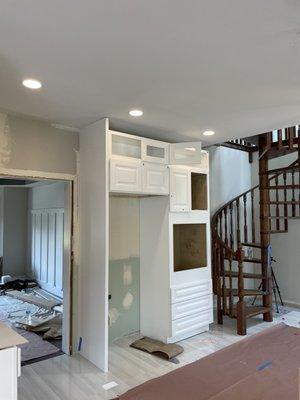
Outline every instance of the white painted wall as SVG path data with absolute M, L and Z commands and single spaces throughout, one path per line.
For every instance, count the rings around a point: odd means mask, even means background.
M 27 270 L 27 193 L 27 188 L 4 188 L 3 213 L 3 273 L 12 275 L 13 276 L 25 275 Z
M 79 335 L 82 339 L 81 354 L 103 371 L 108 371 L 108 275 L 109 253 L 108 239 L 109 231 L 109 206 L 108 181 L 108 163 L 106 157 L 106 131 L 108 127 L 108 119 L 103 119 L 83 129 L 80 134 L 79 175 L 79 194 L 80 248 L 79 299 Z
M 218 208 L 238 195 L 251 188 L 251 164 L 249 164 L 247 153 L 220 146 L 214 146 L 208 149 L 209 153 L 210 167 L 210 198 L 211 214 L 213 215 Z
M 39 171 L 56 172 L 70 174 L 76 174 L 76 151 L 79 147 L 79 140 L 78 133 L 69 132 L 59 129 L 54 128 L 48 123 L 30 119 L 13 116 L 4 113 L 0 113 L 0 167 L 4 167 L 10 169 L 15 169 Z

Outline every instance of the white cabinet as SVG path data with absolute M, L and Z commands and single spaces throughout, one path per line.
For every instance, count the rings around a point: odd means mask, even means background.
M 202 156 L 203 158 L 203 153 L 201 149 L 201 142 L 188 142 L 184 143 L 180 143 L 170 144 L 170 165 L 178 165 L 182 164 L 184 165 L 197 164 L 201 164 Z
M 174 212 L 191 211 L 191 173 L 189 168 L 171 166 L 170 169 L 170 211 Z
M 110 191 L 117 192 L 138 193 L 142 191 L 141 166 L 140 160 L 127 160 L 116 158 L 112 158 L 110 161 Z
M 142 160 L 145 161 L 154 162 L 152 163 L 168 164 L 169 158 L 169 144 L 167 143 L 149 139 L 143 139 L 142 142 Z
M 160 164 L 156 164 L 144 162 L 142 165 L 142 188 L 144 193 L 151 194 L 156 194 L 167 195 L 169 192 L 169 169 L 167 165 Z
M 17 379 L 20 374 L 20 350 L 16 347 L 12 347 L 0 350 L 0 400 L 17 400 Z

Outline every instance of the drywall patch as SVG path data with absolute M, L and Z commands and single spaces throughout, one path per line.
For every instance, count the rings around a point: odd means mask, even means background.
M 3 113 L 0 113 L 0 167 L 5 167 L 9 162 L 11 157 L 12 139 L 11 139 L 9 123 L 8 115 Z
M 124 264 L 123 269 L 123 282 L 125 286 L 127 286 L 131 285 L 133 281 L 132 272 L 132 267 L 133 266 Z
M 109 323 L 110 327 L 113 323 L 115 323 L 119 317 L 120 314 L 119 313 L 117 309 L 116 308 L 112 308 L 110 309 L 109 310 Z
M 129 292 L 127 292 L 124 298 L 122 303 L 123 307 L 125 310 L 129 310 L 131 308 L 133 301 L 133 295 Z

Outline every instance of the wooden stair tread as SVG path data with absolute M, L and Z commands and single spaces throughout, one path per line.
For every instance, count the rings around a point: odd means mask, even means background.
M 246 316 L 246 318 L 250 318 L 257 315 L 266 313 L 270 311 L 270 309 L 269 307 L 257 306 L 249 306 L 245 308 Z M 237 318 L 237 310 L 235 305 L 233 308 L 233 317 L 236 318 Z
M 285 190 L 294 189 L 300 189 L 300 185 L 298 184 L 293 184 L 295 185 L 289 184 L 285 185 L 281 185 L 267 186 L 266 189 L 271 190 L 283 190 L 287 189 Z
M 251 273 L 246 273 L 246 271 L 243 275 L 244 278 L 249 279 L 263 279 L 263 275 L 259 274 Z M 230 277 L 237 278 L 238 276 L 238 272 L 236 271 L 231 271 L 231 272 L 227 270 L 228 271 L 224 271 L 225 278 L 226 277 Z
M 261 263 L 261 259 L 253 257 L 254 258 L 249 258 L 245 257 L 243 260 L 243 262 L 255 263 L 259 263 L 259 264 Z M 238 260 L 234 257 L 233 259 L 232 257 L 232 261 L 236 261 Z M 229 260 L 229 258 L 227 257 L 224 258 L 227 260 Z
M 241 243 L 243 245 L 241 246 L 249 247 L 258 248 L 262 248 L 262 247 L 261 243 L 260 243 L 245 242 Z
M 288 217 L 284 216 L 269 216 L 268 219 L 276 220 L 277 219 L 281 220 L 296 219 L 300 219 L 300 216 L 286 216 Z
M 243 293 L 245 297 L 246 296 L 253 296 L 264 295 L 265 293 L 263 291 L 255 289 L 244 289 Z M 225 296 L 230 296 L 230 293 L 231 291 L 233 296 L 238 296 L 238 289 L 226 289 L 225 294 L 227 295 Z

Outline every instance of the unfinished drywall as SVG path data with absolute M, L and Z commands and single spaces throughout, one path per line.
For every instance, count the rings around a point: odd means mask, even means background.
M 109 340 L 111 341 L 134 332 L 139 331 L 140 325 L 140 270 L 139 247 L 139 237 L 140 239 L 139 224 L 140 199 L 131 197 L 110 197 L 110 249 L 109 272 L 109 292 L 110 296 L 109 305 L 109 319 L 110 323 L 109 334 Z
M 76 154 L 75 150 L 79 150 L 79 142 L 78 133 L 70 132 L 52 127 L 49 122 L 47 123 L 27 118 L 21 118 L 4 113 L 0 113 L 0 167 L 10 169 L 15 169 L 39 171 L 63 173 L 68 174 L 76 174 Z
M 13 276 L 21 276 L 26 274 L 27 266 L 27 190 L 26 188 L 12 188 L 7 187 L 4 188 L 3 209 L 3 273 L 12 275 Z

